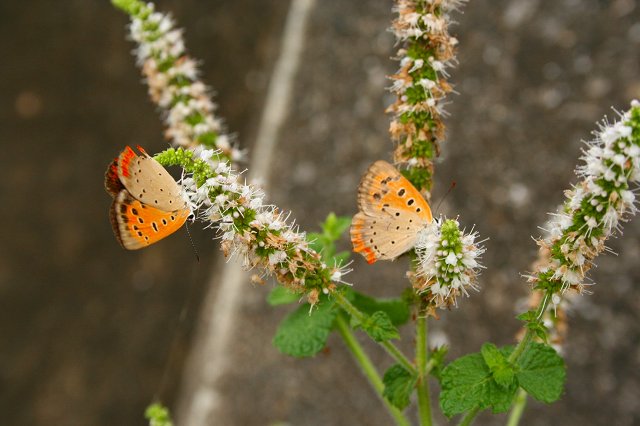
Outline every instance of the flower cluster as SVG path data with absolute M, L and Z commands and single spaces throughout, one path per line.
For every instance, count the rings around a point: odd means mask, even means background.
M 342 282 L 342 277 L 347 271 L 339 265 L 329 266 L 323 263 L 319 254 L 309 247 L 304 235 L 286 221 L 289 217 L 273 206 L 264 205 L 262 191 L 251 184 L 241 183 L 227 162 L 221 161 L 213 150 L 204 150 L 199 154 L 181 149 L 168 149 L 155 157 L 163 166 L 178 165 L 190 174 L 181 181 L 193 211 L 199 211 L 200 219 L 215 226 L 221 239 L 225 256 L 238 256 L 246 269 L 258 268 L 262 275 L 271 275 L 294 292 L 306 294 L 308 300 L 312 305 L 318 302 L 321 292 L 326 294 L 336 289 L 335 282 Z
M 390 132 L 397 145 L 394 155 L 395 162 L 406 168 L 405 174 L 416 187 L 427 194 L 431 191 L 434 158 L 439 155 L 439 143 L 444 137 L 443 111 L 442 104 L 443 99 L 452 89 L 446 80 L 448 76 L 447 71 L 454 61 L 456 39 L 448 34 L 451 12 L 459 7 L 462 2 L 458 0 L 397 0 L 398 17 L 393 23 L 392 29 L 402 46 L 398 53 L 400 68 L 395 75 L 391 76 L 393 83 L 390 89 L 397 97 L 396 102 L 389 107 L 388 111 L 393 113 L 394 117 L 390 125 Z
M 456 298 L 461 295 L 468 296 L 468 289 L 478 290 L 476 279 L 480 269 L 479 258 L 485 250 L 481 243 L 476 241 L 478 233 L 473 231 L 466 234 L 460 229 L 458 221 L 449 219 L 440 221 L 432 221 L 420 234 L 415 249 L 417 257 L 417 268 L 410 276 L 414 288 L 425 302 L 427 313 L 433 313 L 436 308 L 448 308 L 457 304 Z
M 561 301 L 560 294 L 569 289 L 579 293 L 585 292 L 585 275 L 592 265 L 595 257 L 605 249 L 605 242 L 616 230 L 620 230 L 620 224 L 637 211 L 632 185 L 637 185 L 640 180 L 640 102 L 632 101 L 630 110 L 620 115 L 620 119 L 613 124 L 604 123 L 596 134 L 596 139 L 588 144 L 582 157 L 583 163 L 577 168 L 577 174 L 582 180 L 566 193 L 565 203 L 546 225 L 547 236 L 538 241 L 541 260 L 528 280 L 535 284 L 536 289 L 555 294 L 551 302 L 555 305 Z
M 227 135 L 223 134 L 222 121 L 213 114 L 217 106 L 212 102 L 209 89 L 198 77 L 197 62 L 186 54 L 181 28 L 177 29 L 171 16 L 155 12 L 153 3 L 119 1 L 129 6 L 131 14 L 130 36 L 137 44 L 135 51 L 138 63 L 146 79 L 151 100 L 160 107 L 167 127 L 165 135 L 175 146 L 193 148 L 199 145 L 220 150 L 225 159 L 238 160 L 242 157 L 241 152 L 232 146 Z

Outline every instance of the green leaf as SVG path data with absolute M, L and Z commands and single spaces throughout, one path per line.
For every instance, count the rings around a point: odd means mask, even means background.
M 334 308 L 333 302 L 323 298 L 319 304 L 310 312 L 310 306 L 307 302 L 288 315 L 280 324 L 272 342 L 282 353 L 296 357 L 306 357 L 314 355 L 324 348 L 338 310 Z
M 344 231 L 345 232 L 349 227 L 351 222 L 351 218 L 343 216 L 339 217 L 334 214 L 335 213 L 330 213 L 327 217 L 325 221 L 322 225 L 323 232 L 326 237 L 333 241 L 338 240 Z
M 407 407 L 410 401 L 410 396 L 414 388 L 418 377 L 413 375 L 405 369 L 399 364 L 395 364 L 388 369 L 385 373 L 383 379 L 384 386 L 383 395 L 390 403 L 399 409 L 402 410 Z
M 278 285 L 271 290 L 267 297 L 267 302 L 272 306 L 276 306 L 286 304 L 290 304 L 298 301 L 301 297 L 301 295 L 291 291 L 285 287 Z
M 392 323 L 388 315 L 382 311 L 377 311 L 370 316 L 366 317 L 363 322 L 358 325 L 373 339 L 378 342 L 387 341 L 391 339 L 396 339 L 400 337 L 398 330 Z
M 318 233 L 307 233 L 306 239 L 310 247 L 315 251 L 319 253 L 323 251 L 327 243 L 323 235 Z
M 511 366 L 506 357 L 500 352 L 496 346 L 490 343 L 485 343 L 481 349 L 481 354 L 486 364 L 489 368 L 496 383 L 503 388 L 508 388 L 515 385 L 514 378 L 514 371 L 513 366 Z
M 397 326 L 406 323 L 410 317 L 410 310 L 408 305 L 404 300 L 399 298 L 383 299 L 376 299 L 357 292 L 352 290 L 350 290 L 349 298 L 353 305 L 363 312 L 370 315 L 378 311 L 385 312 L 388 316 L 393 324 Z
M 145 413 L 145 417 L 149 422 L 149 426 L 174 426 L 170 416 L 168 408 L 159 403 L 154 403 L 146 408 Z
M 520 357 L 517 363 L 519 370 L 515 375 L 520 386 L 524 389 L 533 397 L 538 400 L 546 403 L 550 403 L 559 399 L 562 393 L 566 376 L 565 364 L 563 360 L 551 346 L 535 342 L 530 344 L 526 350 Z
M 335 262 L 335 264 L 339 266 L 342 265 L 346 264 L 349 259 L 351 253 L 348 251 L 343 251 L 334 255 L 333 258 Z
M 430 351 L 429 358 L 429 362 L 433 364 L 430 371 L 430 375 L 434 377 L 439 381 L 441 381 L 441 374 L 444 367 L 444 359 L 448 351 L 448 346 L 444 345 Z
M 494 380 L 492 372 L 481 354 L 475 353 L 457 359 L 444 368 L 441 374 L 441 381 L 442 391 L 440 395 L 440 405 L 445 415 L 449 417 L 469 410 L 477 406 L 483 409 L 492 408 L 493 413 L 498 413 L 508 411 L 518 386 L 514 382 L 509 386 L 501 386 Z M 511 348 L 500 350 L 505 357 L 510 352 Z

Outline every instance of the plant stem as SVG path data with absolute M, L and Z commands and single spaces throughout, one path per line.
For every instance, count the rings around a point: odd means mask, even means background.
M 480 407 L 476 406 L 465 415 L 458 425 L 459 426 L 467 426 L 471 424 L 477 415 L 480 411 Z
M 534 332 L 531 328 L 527 328 L 524 336 L 509 357 L 508 360 L 512 364 L 516 362 L 520 356 L 534 337 Z M 551 298 L 551 293 L 547 292 L 542 298 L 536 310 L 536 318 L 540 318 L 545 311 Z
M 377 342 L 406 370 L 413 375 L 418 374 L 414 366 L 397 347 L 388 341 L 384 341 L 382 342 Z M 341 292 L 338 291 L 333 293 L 335 299 L 339 306 L 343 309 L 350 315 L 363 323 L 367 316 L 359 310 L 348 300 L 344 296 Z
M 523 389 L 519 389 L 516 396 L 514 404 L 511 409 L 511 412 L 508 419 L 507 426 L 515 426 L 519 425 L 520 420 L 527 403 L 527 393 Z
M 351 331 L 343 314 L 338 314 L 336 321 L 337 328 L 347 347 L 378 395 L 395 421 L 398 426 L 410 426 L 409 420 L 405 417 L 401 411 L 392 405 L 387 399 L 383 397 L 384 384 L 380 376 L 371 361 L 362 348 Z
M 426 369 L 428 355 L 427 346 L 427 323 L 426 318 L 421 316 L 417 318 L 416 331 L 416 364 L 418 372 L 418 379 L 417 388 L 420 425 L 425 426 L 432 426 L 432 421 L 431 406 L 428 376 Z

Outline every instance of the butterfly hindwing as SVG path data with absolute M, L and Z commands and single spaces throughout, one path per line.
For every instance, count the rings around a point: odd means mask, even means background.
M 383 161 L 376 161 L 366 172 L 359 187 L 358 196 L 358 204 L 360 211 L 353 218 L 351 230 L 351 237 L 355 252 L 362 253 L 369 263 L 373 263 L 378 260 L 392 259 L 412 248 L 415 244 L 418 232 L 432 220 L 431 211 L 427 203 L 417 189 L 390 164 Z
M 188 209 L 167 212 L 141 202 L 132 196 L 127 190 L 123 189 L 119 192 L 111 206 L 110 216 L 115 235 L 124 248 L 131 250 L 143 248 L 164 238 L 178 230 L 186 221 L 190 213 Z

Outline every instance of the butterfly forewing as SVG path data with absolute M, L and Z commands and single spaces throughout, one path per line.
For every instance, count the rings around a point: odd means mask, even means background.
M 118 158 L 118 176 L 124 186 L 131 194 L 135 198 L 144 203 L 166 211 L 173 211 L 186 208 L 187 206 L 181 195 L 181 188 L 165 168 L 138 146 L 143 155 L 137 155 L 128 145 Z
M 432 220 L 432 215 L 429 206 L 417 189 L 390 164 L 383 161 L 376 161 L 366 172 L 361 182 L 358 193 L 358 203 L 360 211 L 354 216 L 351 229 L 351 238 L 355 251 L 363 254 L 369 263 L 382 259 L 392 259 L 412 248 L 415 244 L 418 232 Z

